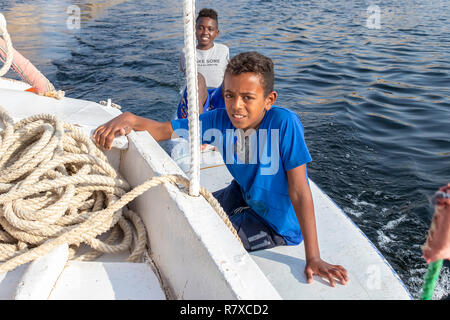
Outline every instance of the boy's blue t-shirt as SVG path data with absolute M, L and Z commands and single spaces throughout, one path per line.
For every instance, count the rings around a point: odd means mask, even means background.
M 285 239 L 288 245 L 296 245 L 302 241 L 302 235 L 294 209 L 290 200 L 288 189 L 287 171 L 312 161 L 304 139 L 304 129 L 297 114 L 282 107 L 273 106 L 266 113 L 258 129 L 246 139 L 248 143 L 247 151 L 243 151 L 244 139 L 238 134 L 238 130 L 233 126 L 224 108 L 217 109 L 200 115 L 202 143 L 210 143 L 218 148 L 229 171 L 240 186 L 243 197 L 249 206 L 259 215 L 279 234 Z M 188 119 L 183 119 L 172 120 L 172 127 L 177 134 L 184 138 L 188 138 Z

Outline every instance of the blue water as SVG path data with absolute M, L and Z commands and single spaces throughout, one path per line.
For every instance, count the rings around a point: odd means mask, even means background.
M 196 8 L 211 7 L 219 11 L 220 35 L 217 41 L 228 45 L 231 55 L 254 49 L 272 58 L 276 67 L 276 89 L 279 94 L 277 104 L 298 112 L 305 127 L 305 135 L 313 160 L 309 168 L 309 175 L 347 214 L 364 232 L 391 264 L 415 298 L 419 297 L 427 265 L 421 257 L 420 246 L 424 243 L 433 212 L 428 199 L 438 188 L 450 181 L 450 23 L 450 1 L 250 1 L 197 1 Z M 38 67 L 58 89 L 64 90 L 69 97 L 98 101 L 111 98 L 125 110 L 158 120 L 168 120 L 175 111 L 184 80 L 178 69 L 179 51 L 183 44 L 182 1 L 99 1 L 37 0 L 33 1 L 3 0 L 0 9 L 6 15 L 14 46 Z M 450 290 L 449 269 L 446 264 L 435 291 L 435 299 L 444 298 Z M 81 11 L 80 29 L 69 29 L 67 7 L 77 5 Z M 379 5 L 379 22 L 369 19 L 374 14 L 366 12 L 370 5 Z

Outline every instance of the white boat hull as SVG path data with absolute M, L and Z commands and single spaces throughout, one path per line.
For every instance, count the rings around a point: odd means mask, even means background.
M 320 249 L 323 258 L 331 263 L 344 265 L 349 272 L 350 282 L 345 286 L 330 287 L 328 283 L 318 278 L 311 284 L 307 284 L 303 271 L 305 264 L 303 245 L 279 247 L 248 254 L 203 197 L 190 197 L 185 192 L 170 184 L 165 184 L 151 189 L 134 200 L 130 206 L 141 215 L 147 230 L 151 261 L 147 266 L 129 266 L 125 263 L 113 262 L 119 258 L 107 254 L 95 263 L 68 261 L 48 298 L 55 299 L 176 299 L 411 299 L 410 295 L 397 275 L 384 258 L 353 222 L 310 180 L 314 200 Z M 88 101 L 66 98 L 59 100 L 39 96 L 23 91 L 23 87 L 11 88 L 11 82 L 0 78 L 0 104 L 17 120 L 39 113 L 51 113 L 68 122 L 79 125 L 88 133 L 101 124 L 120 114 L 119 110 Z M 155 176 L 170 174 L 182 174 L 187 159 L 178 158 L 174 161 L 147 132 L 132 132 L 126 138 L 116 139 L 116 147 L 106 153 L 115 168 L 119 170 L 133 187 Z M 226 186 L 232 179 L 217 152 L 209 151 L 203 153 L 201 184 L 212 192 Z M 29 266 L 24 265 L 0 276 L 0 300 L 14 297 L 19 283 Z M 142 283 L 142 290 L 128 290 L 137 283 Z M 83 285 L 69 285 L 82 281 Z

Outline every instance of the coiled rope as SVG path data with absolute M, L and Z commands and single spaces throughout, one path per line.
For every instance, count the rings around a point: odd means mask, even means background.
M 140 216 L 124 207 L 131 201 L 149 189 L 166 182 L 176 185 L 181 184 L 188 188 L 189 182 L 186 178 L 176 175 L 168 175 L 152 178 L 131 190 L 130 186 L 112 167 L 103 153 L 93 142 L 90 137 L 74 126 L 60 120 L 53 115 L 43 114 L 32 116 L 15 123 L 6 111 L 0 105 L 0 120 L 6 128 L 0 132 L 0 263 L 0 273 L 6 272 L 46 254 L 63 243 L 68 243 L 70 247 L 70 259 L 91 260 L 104 253 L 116 253 L 130 250 L 131 254 L 126 261 L 139 261 L 145 249 L 146 241 L 146 232 Z M 242 243 L 226 214 L 211 193 L 202 187 L 200 192 L 216 211 L 241 244 Z M 93 249 L 93 251 L 76 257 L 77 250 L 83 242 Z M 111 230 L 105 241 L 100 241 L 99 236 Z

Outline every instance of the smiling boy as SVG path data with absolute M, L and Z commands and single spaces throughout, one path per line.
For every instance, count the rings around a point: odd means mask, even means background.
M 213 42 L 219 34 L 218 15 L 216 11 L 212 9 L 204 8 L 199 11 L 196 21 L 197 55 L 197 71 L 205 77 L 207 88 L 214 88 L 219 87 L 222 82 L 225 69 L 229 59 L 229 49 L 226 45 Z M 185 54 L 184 47 L 180 55 L 180 69 L 184 74 L 186 70 Z
M 215 145 L 222 154 L 226 165 L 234 179 L 230 186 L 214 193 L 232 222 L 245 247 L 249 251 L 258 250 L 280 245 L 296 245 L 304 241 L 306 260 L 305 274 L 308 282 L 312 281 L 314 274 L 328 279 L 333 287 L 336 279 L 343 285 L 348 281 L 347 272 L 342 266 L 329 264 L 321 259 L 318 243 L 313 202 L 307 178 L 306 165 L 311 159 L 303 135 L 303 128 L 297 115 L 287 109 L 274 106 L 278 94 L 273 90 L 274 78 L 274 70 L 272 60 L 256 52 L 245 52 L 233 57 L 228 64 L 225 72 L 223 84 L 224 109 L 217 109 L 200 115 L 203 142 Z M 94 138 L 100 146 L 109 149 L 115 136 L 129 133 L 132 129 L 137 131 L 146 130 L 158 141 L 170 139 L 173 133 L 188 129 L 188 119 L 179 119 L 168 122 L 159 122 L 136 116 L 130 113 L 125 113 L 96 129 Z M 214 135 L 206 134 L 209 130 L 215 131 Z M 208 136 L 213 138 L 206 142 Z

